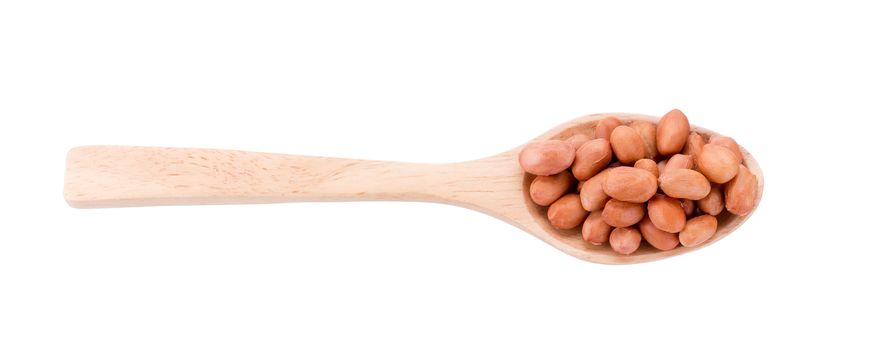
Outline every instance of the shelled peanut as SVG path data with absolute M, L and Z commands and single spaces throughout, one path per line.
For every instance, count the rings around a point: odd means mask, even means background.
M 743 163 L 743 155 L 737 143 L 730 137 L 714 135 L 708 139 L 691 129 L 688 119 L 681 111 L 675 109 L 665 114 L 657 124 L 645 121 L 622 121 L 614 117 L 603 119 L 596 124 L 593 137 L 583 134 L 575 134 L 564 140 L 537 141 L 529 144 L 520 152 L 519 161 L 525 172 L 536 175 L 530 186 L 529 195 L 534 203 L 548 207 L 548 219 L 551 225 L 560 229 L 573 229 L 581 226 L 582 236 L 587 243 L 595 245 L 609 244 L 612 250 L 624 255 L 634 253 L 643 241 L 658 250 L 671 250 L 680 245 L 687 247 L 697 246 L 712 238 L 718 227 L 717 217 L 725 212 L 741 216 L 749 214 L 756 205 L 758 183 L 756 177 Z

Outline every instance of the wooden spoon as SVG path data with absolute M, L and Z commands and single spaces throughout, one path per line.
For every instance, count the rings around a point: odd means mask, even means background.
M 64 196 L 71 207 L 92 208 L 174 205 L 277 203 L 284 202 L 389 200 L 438 202 L 470 208 L 499 218 L 533 235 L 565 253 L 587 261 L 610 264 L 625 264 L 652 261 L 689 252 L 724 238 L 749 218 L 725 214 L 719 216 L 718 233 L 699 247 L 680 247 L 667 251 L 659 251 L 644 243 L 635 253 L 626 256 L 613 252 L 608 245 L 594 246 L 583 241 L 579 230 L 558 230 L 549 224 L 545 209 L 531 202 L 527 189 L 535 176 L 527 174 L 519 167 L 518 154 L 522 146 L 494 156 L 467 162 L 447 164 L 415 164 L 220 150 L 110 146 L 87 146 L 72 149 L 67 156 Z M 633 114 L 596 114 L 575 119 L 550 130 L 534 140 L 564 139 L 576 133 L 592 135 L 597 121 L 613 115 L 624 121 L 645 120 L 657 123 L 658 118 Z M 757 161 L 743 148 L 744 164 L 758 177 L 758 204 L 763 190 L 763 177 Z M 716 133 L 692 125 L 692 130 L 708 136 Z

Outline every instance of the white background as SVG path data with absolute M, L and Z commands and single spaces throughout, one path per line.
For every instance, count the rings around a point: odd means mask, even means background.
M 499 2 L 327 1 L 306 3 L 246 1 L 6 1 L 0 6 L 0 349 L 571 348 L 878 348 L 879 312 L 878 131 L 881 66 L 879 11 L 857 2 L 740 2 L 714 6 L 706 2 Z M 765 197 L 753 218 L 732 236 L 697 253 L 634 266 L 607 266 L 578 261 L 500 221 L 469 210 L 433 204 L 389 203 L 342 203 L 78 210 L 68 208 L 61 196 L 65 152 L 71 147 L 86 144 L 203 147 L 418 162 L 451 162 L 491 155 L 515 146 L 568 119 L 590 113 L 619 111 L 659 115 L 674 107 L 684 110 L 694 123 L 733 136 L 756 156 L 765 172 Z

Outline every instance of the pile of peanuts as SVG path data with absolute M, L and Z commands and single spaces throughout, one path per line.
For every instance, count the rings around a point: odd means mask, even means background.
M 716 233 L 718 223 L 716 217 L 725 211 L 741 216 L 747 215 L 756 205 L 758 180 L 743 163 L 743 155 L 737 143 L 730 137 L 715 135 L 706 140 L 703 135 L 691 131 L 688 119 L 680 110 L 674 109 L 663 116 L 657 124 L 640 120 L 624 123 L 613 116 L 597 122 L 593 139 L 584 134 L 576 134 L 565 140 L 538 141 L 526 145 L 519 154 L 520 166 L 528 173 L 536 175 L 529 188 L 529 194 L 533 202 L 541 206 L 548 206 L 547 217 L 552 226 L 565 230 L 574 229 L 581 225 L 583 240 L 594 245 L 608 244 L 615 252 L 627 255 L 636 251 L 644 238 L 653 248 L 670 251 L 680 245 L 690 247 L 704 243 Z

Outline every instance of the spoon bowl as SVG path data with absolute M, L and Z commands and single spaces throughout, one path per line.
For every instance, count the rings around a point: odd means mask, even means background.
M 727 236 L 748 219 L 749 215 L 738 216 L 725 212 L 719 216 L 717 233 L 708 241 L 695 247 L 680 247 L 667 251 L 657 250 L 644 242 L 638 250 L 630 255 L 619 255 L 607 245 L 595 246 L 582 241 L 580 229 L 562 230 L 552 227 L 547 218 L 547 208 L 534 204 L 529 197 L 529 186 L 534 177 L 520 169 L 517 157 L 522 146 L 494 156 L 466 162 L 446 164 L 416 164 L 222 150 L 117 146 L 86 146 L 72 149 L 68 154 L 65 177 L 64 196 L 70 206 L 77 208 L 98 208 L 167 205 L 246 204 L 293 202 L 386 200 L 435 202 L 460 206 L 486 213 L 514 225 L 567 254 L 586 261 L 608 264 L 628 264 L 652 261 L 686 253 L 713 243 Z M 577 133 L 593 136 L 597 122 L 609 116 L 616 116 L 626 124 L 635 120 L 645 120 L 657 124 L 659 118 L 642 115 L 617 113 L 588 115 L 557 126 L 533 140 L 565 139 Z M 761 198 L 763 187 L 763 176 L 758 164 L 749 152 L 742 148 L 745 165 L 758 179 L 757 205 Z M 706 136 L 717 134 L 709 130 L 692 126 L 692 130 Z
M 536 175 L 524 174 L 522 185 L 525 201 L 532 217 L 540 224 L 540 228 L 546 238 L 534 232 L 530 231 L 553 246 L 569 254 L 581 259 L 593 262 L 611 264 L 629 264 L 653 261 L 687 253 L 702 248 L 726 237 L 744 223 L 755 210 L 744 216 L 736 216 L 725 210 L 717 216 L 718 226 L 716 234 L 704 243 L 693 247 L 679 246 L 671 250 L 663 251 L 656 249 L 643 240 L 638 250 L 629 255 L 623 255 L 613 251 L 608 244 L 596 246 L 582 240 L 580 227 L 569 230 L 563 230 L 552 227 L 547 219 L 547 207 L 540 206 L 532 202 L 529 197 L 529 187 Z M 564 140 L 575 134 L 585 134 L 592 138 L 597 124 L 600 120 L 613 116 L 618 118 L 625 126 L 636 120 L 648 121 L 656 125 L 661 118 L 644 115 L 621 113 L 606 113 L 590 115 L 572 120 L 557 127 L 536 138 L 534 141 L 545 140 Z M 741 147 L 744 158 L 744 164 L 758 179 L 756 208 L 761 200 L 764 184 L 762 171 L 754 157 L 745 149 Z M 691 130 L 707 138 L 718 133 L 691 124 Z

